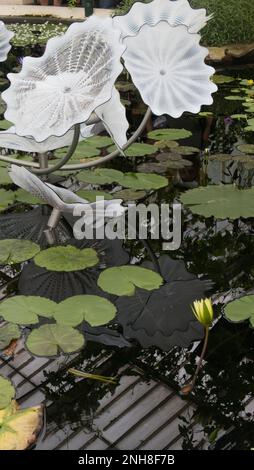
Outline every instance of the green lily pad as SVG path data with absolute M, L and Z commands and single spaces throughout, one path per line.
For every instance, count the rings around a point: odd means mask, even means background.
M 15 396 L 15 389 L 10 381 L 2 376 L 0 376 L 0 410 L 8 407 L 12 400 Z
M 40 316 L 48 318 L 52 318 L 55 310 L 56 306 L 55 302 L 43 297 L 35 296 L 26 296 L 18 295 L 13 297 L 12 297 L 5 300 L 0 303 L 0 316 L 4 318 L 6 321 L 20 325 L 34 324 L 38 323 L 39 319 L 38 316 Z
M 94 202 L 96 201 L 96 197 L 104 197 L 105 200 L 109 200 L 113 199 L 112 195 L 109 193 L 103 191 L 87 190 L 81 190 L 76 193 L 76 194 L 82 198 L 85 199 L 90 202 Z
M 71 161 L 74 159 L 80 160 L 82 159 L 94 157 L 100 155 L 100 150 L 92 145 L 91 144 L 87 144 L 86 140 L 79 143 L 71 159 Z M 55 156 L 59 158 L 63 158 L 65 156 L 68 149 L 66 148 L 61 148 L 63 149 L 59 149 L 54 152 Z
M 0 129 L 2 130 L 6 130 L 10 128 L 12 125 L 13 127 L 13 124 L 7 120 L 1 120 L 0 123 Z
M 229 95 L 231 96 L 227 96 L 226 95 L 225 100 L 232 101 L 244 101 L 245 98 L 240 96 L 234 95 Z
M 43 204 L 43 201 L 40 199 L 35 197 L 30 193 L 22 189 L 18 189 L 14 194 L 16 199 L 20 202 L 32 205 Z
M 94 148 L 104 148 L 109 146 L 112 145 L 113 142 L 111 138 L 107 136 L 104 136 L 97 135 L 90 137 L 86 140 L 85 141 L 86 144 L 91 146 Z
M 0 350 L 2 350 L 8 347 L 12 340 L 14 340 L 20 338 L 21 334 L 21 333 L 17 325 L 12 323 L 8 323 L 0 328 Z
M 135 288 L 138 287 L 149 291 L 152 290 L 157 289 L 163 284 L 163 280 L 161 276 L 153 271 L 142 267 L 129 265 L 130 266 L 125 266 L 109 268 L 103 271 L 100 275 L 98 280 L 98 284 L 101 289 L 111 294 L 122 296 L 122 295 L 131 296 L 135 294 Z M 125 313 L 128 315 L 128 312 Z
M 165 149 L 167 148 L 172 149 L 176 149 L 179 145 L 179 143 L 175 141 L 165 140 L 159 140 L 154 143 L 154 147 L 155 145 L 157 149 Z
M 195 154 L 200 152 L 200 149 L 196 148 L 197 147 L 185 146 L 179 146 L 176 150 L 176 152 L 182 155 L 186 155 L 186 156 Z
M 0 170 L 0 185 L 9 185 L 13 183 L 9 175 L 9 173 L 6 167 L 1 167 Z
M 226 219 L 228 218 L 234 220 L 240 217 L 247 218 L 254 217 L 254 188 L 244 190 L 240 190 L 233 185 L 215 185 L 213 186 L 201 187 L 190 190 L 180 196 L 180 198 L 182 203 L 187 205 L 193 213 L 201 215 L 205 217 L 209 217 L 213 216 L 218 219 Z
M 241 152 L 247 154 L 254 154 L 254 144 L 239 144 L 241 145 L 237 145 L 237 149 Z
M 124 151 L 125 155 L 129 157 L 136 157 L 154 154 L 157 150 L 156 146 L 154 145 L 147 144 L 143 143 L 133 143 L 129 148 Z M 107 151 L 111 152 L 117 149 L 116 148 L 113 144 Z
M 234 119 L 240 120 L 247 119 L 247 115 L 243 114 L 235 114 L 231 115 L 231 118 Z
M 14 202 L 14 197 L 15 197 L 13 192 L 11 191 L 7 191 L 3 189 L 0 189 L 0 211 L 5 210 L 8 206 Z
M 94 170 L 85 170 L 80 172 L 78 176 L 79 180 L 85 182 L 93 184 L 111 184 L 118 181 L 123 176 L 122 172 L 117 170 L 104 168 L 98 168 Z
M 26 341 L 26 345 L 29 351 L 33 354 L 39 356 L 54 356 L 61 352 L 69 354 L 81 349 L 85 343 L 84 336 L 78 331 L 71 327 L 65 325 L 55 324 L 47 324 L 41 326 L 30 333 Z
M 113 195 L 115 198 L 124 200 L 125 201 L 134 201 L 142 199 L 146 196 L 147 193 L 144 191 L 137 191 L 129 189 L 126 189 L 115 192 Z
M 216 84 L 219 84 L 230 83 L 236 80 L 234 77 L 230 77 L 230 76 L 216 74 L 212 77 L 212 81 Z
M 164 187 L 168 185 L 168 179 L 159 175 L 143 173 L 135 173 L 129 172 L 122 175 L 124 176 L 117 181 L 124 187 L 126 187 L 137 190 L 142 190 L 159 189 Z
M 0 265 L 7 264 L 16 264 L 30 259 L 34 257 L 40 251 L 40 247 L 35 243 L 28 240 L 12 239 L 7 239 L 3 240 L 0 240 Z
M 254 327 L 254 295 L 250 295 L 242 297 L 241 299 L 237 299 L 227 304 L 225 308 L 225 315 L 227 319 L 233 322 L 242 322 L 246 320 L 249 320 L 252 327 Z
M 149 139 L 158 140 L 172 140 L 172 141 L 184 139 L 191 137 L 192 134 L 193 133 L 185 129 L 158 129 L 152 131 L 148 133 L 148 137 Z
M 98 326 L 108 324 L 115 316 L 117 311 L 115 306 L 107 299 L 94 295 L 78 295 L 73 297 L 68 298 L 60 303 L 57 307 L 54 316 L 57 323 L 70 326 L 76 326 L 85 321 L 92 326 Z
M 214 116 L 212 112 L 206 111 L 202 111 L 204 112 L 201 112 L 197 115 L 200 117 L 212 117 Z
M 70 272 L 75 271 L 82 270 L 89 267 L 95 266 L 99 261 L 97 254 L 95 250 L 91 248 L 79 249 L 73 246 L 59 246 L 57 247 L 52 247 L 42 251 L 37 255 L 35 256 L 34 261 L 37 266 L 43 267 L 50 271 L 65 272 Z
M 216 154 L 209 156 L 209 161 L 218 161 L 223 162 L 232 160 L 232 155 L 228 154 Z

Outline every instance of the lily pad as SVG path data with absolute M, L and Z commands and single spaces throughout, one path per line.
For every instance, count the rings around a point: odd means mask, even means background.
M 125 155 L 129 157 L 135 157 L 149 155 L 154 154 L 157 150 L 156 145 L 151 145 L 143 143 L 133 143 L 129 148 L 124 151 Z M 108 149 L 109 153 L 117 149 L 116 148 L 114 145 Z
M 195 147 L 187 146 L 178 146 L 180 147 L 176 148 L 176 152 L 182 155 L 186 155 L 186 156 L 195 154 L 200 152 L 200 149 Z
M 167 178 L 158 175 L 143 173 L 135 173 L 129 172 L 124 174 L 122 178 L 119 178 L 118 183 L 125 187 L 137 190 L 142 190 L 159 189 L 168 185 L 168 181 Z
M 20 202 L 28 204 L 33 205 L 43 204 L 43 201 L 40 199 L 35 197 L 30 193 L 22 189 L 18 189 L 14 194 L 16 199 Z
M 164 174 L 167 172 L 167 168 L 168 169 L 166 164 L 162 164 L 155 162 L 146 162 L 148 163 L 144 163 L 137 166 L 137 170 L 138 172 L 142 172 L 154 174 Z
M 10 450 L 13 451 L 25 450 L 31 447 L 37 439 L 43 425 L 43 406 L 40 405 L 25 409 L 18 410 L 17 402 L 13 401 L 8 407 L 3 410 L 0 416 L 0 450 L 6 451 Z
M 163 163 L 163 162 L 176 161 L 180 161 L 182 160 L 182 156 L 180 154 L 176 153 L 170 153 L 162 152 L 164 153 L 160 153 L 156 156 L 156 160 Z
M 0 189 L 0 211 L 5 210 L 8 206 L 14 202 L 14 195 L 13 191 L 7 191 L 3 189 Z
M 223 162 L 232 160 L 232 155 L 228 154 L 216 154 L 209 156 L 209 161 L 218 161 Z
M 1 376 L 0 377 L 0 410 L 6 408 L 11 402 L 11 401 L 15 396 L 15 389 L 12 384 L 9 380 Z M 1 428 L 1 423 L 0 426 Z
M 45 268 L 50 271 L 65 272 L 69 272 L 82 270 L 92 266 L 95 266 L 99 261 L 97 254 L 95 250 L 91 248 L 79 249 L 73 246 L 69 245 L 70 246 L 64 246 L 52 247 L 42 251 L 37 255 L 35 256 L 34 261 L 36 265 Z
M 180 196 L 180 198 L 182 203 L 187 205 L 193 213 L 201 215 L 205 217 L 209 217 L 213 216 L 218 219 L 226 219 L 228 218 L 234 220 L 240 217 L 247 218 L 254 217 L 254 188 L 244 190 L 240 190 L 233 185 L 215 185 L 213 186 L 201 187 L 190 190 Z
M 144 191 L 137 191 L 129 189 L 123 189 L 125 190 L 121 190 L 114 193 L 114 197 L 121 199 L 125 201 L 134 201 L 142 199 L 146 196 L 147 193 Z
M 86 140 L 84 140 L 78 144 L 74 153 L 72 157 L 71 156 L 71 160 L 75 159 L 79 160 L 87 158 L 95 157 L 99 155 L 100 155 L 100 150 L 94 146 L 90 144 L 88 144 Z M 54 152 L 54 155 L 59 158 L 63 158 L 65 156 L 68 149 L 66 148 L 61 148 L 63 149 L 59 149 Z
M 239 144 L 241 145 L 237 145 L 237 149 L 241 152 L 245 154 L 254 154 L 254 144 Z
M 13 127 L 13 124 L 7 120 L 1 120 L 0 123 L 0 129 L 2 130 L 6 130 L 10 128 L 12 125 Z
M 224 311 L 225 311 L 225 315 L 227 319 L 233 322 L 242 322 L 246 320 L 249 320 L 252 327 L 254 327 L 254 295 L 248 295 L 238 299 L 237 299 L 227 304 Z
M 225 100 L 232 101 L 244 101 L 245 99 L 244 97 L 235 95 L 229 95 L 231 96 L 227 96 L 226 95 Z
M 28 240 L 10 239 L 0 240 L 0 265 L 7 264 L 16 264 L 30 259 L 34 257 L 40 251 L 40 247 L 35 243 Z
M 212 77 L 212 81 L 216 84 L 219 84 L 230 83 L 236 80 L 234 77 L 230 77 L 230 76 L 216 74 Z
M 57 324 L 47 324 L 41 326 L 30 333 L 26 341 L 26 345 L 29 351 L 33 354 L 39 356 L 56 356 L 60 352 L 64 353 L 69 354 L 81 349 L 85 343 L 84 336 L 80 332 L 69 326 Z
M 135 294 L 135 288 L 138 287 L 149 291 L 152 290 L 157 289 L 162 285 L 163 281 L 160 275 L 148 269 L 143 268 L 136 266 L 129 265 L 129 266 L 112 267 L 105 270 L 101 273 L 98 280 L 98 284 L 101 289 L 111 294 L 120 296 L 122 295 L 131 296 Z
M 76 193 L 76 194 L 82 198 L 90 202 L 94 202 L 96 201 L 96 197 L 104 197 L 105 200 L 110 200 L 113 198 L 111 194 L 103 191 L 87 190 L 81 190 Z
M 152 131 L 148 133 L 148 137 L 149 139 L 158 140 L 172 140 L 172 141 L 184 139 L 188 138 L 192 136 L 192 132 L 189 131 L 185 129 L 158 129 Z
M 94 295 L 80 295 L 78 296 L 71 297 L 61 302 L 57 307 L 54 314 L 54 317 L 57 323 L 70 326 L 76 326 L 85 321 L 91 326 L 100 326 L 108 323 L 116 316 L 116 307 L 107 299 Z
M 19 295 L 12 297 L 5 300 L 0 303 L 0 314 L 6 321 L 21 325 L 34 324 L 38 323 L 39 319 L 38 316 L 40 316 L 48 318 L 52 318 L 55 310 L 56 306 L 55 302 L 43 297 L 35 296 L 26 296 Z
M 159 149 L 165 149 L 167 148 L 172 149 L 176 149 L 179 145 L 179 143 L 175 141 L 165 140 L 159 140 L 161 141 L 156 141 L 154 144 L 155 147 Z
M 21 333 L 17 325 L 12 323 L 8 323 L 0 328 L 0 350 L 2 350 L 8 347 L 12 340 L 14 340 L 20 338 Z
M 212 117 L 214 116 L 212 112 L 206 111 L 202 111 L 204 112 L 201 112 L 197 115 L 200 117 Z
M 94 170 L 89 170 L 81 171 L 78 176 L 79 180 L 85 182 L 93 184 L 111 184 L 120 180 L 118 179 L 123 177 L 123 173 L 120 171 L 112 169 L 102 168 L 98 168 Z
M 232 120 L 233 119 L 242 120 L 247 119 L 247 115 L 245 114 L 235 114 L 231 115 Z
M 91 146 L 94 148 L 98 148 L 98 149 L 107 147 L 113 144 L 113 142 L 111 138 L 107 136 L 104 136 L 96 135 L 91 137 L 90 137 L 87 139 L 85 141 L 86 144 Z
M 12 181 L 9 175 L 8 169 L 4 167 L 3 169 L 1 166 L 0 171 L 0 185 L 8 185 L 12 184 Z

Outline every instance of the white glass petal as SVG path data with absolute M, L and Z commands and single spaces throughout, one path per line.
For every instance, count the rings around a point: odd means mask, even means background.
M 120 32 L 112 27 L 112 18 L 99 18 L 93 15 L 87 21 L 72 24 L 64 35 L 53 38 L 48 41 L 44 55 L 40 58 L 24 57 L 21 73 L 15 74 L 8 74 L 12 86 L 1 95 L 7 104 L 6 119 L 13 122 L 19 135 L 31 135 L 38 143 L 53 135 L 60 136 L 64 134 L 76 123 L 85 122 L 96 108 L 110 99 L 115 80 L 122 70 L 120 58 L 125 48 L 120 41 Z
M 144 101 L 156 115 L 167 114 L 177 119 L 186 111 L 198 114 L 202 105 L 210 105 L 213 101 L 211 94 L 217 90 L 216 85 L 211 82 L 210 77 L 216 71 L 211 67 L 205 64 L 204 60 L 208 53 L 207 49 L 199 45 L 200 35 L 196 34 L 190 34 L 185 26 L 170 27 L 167 22 L 161 21 L 155 26 L 151 27 L 147 25 L 143 26 L 135 37 L 127 37 L 123 40 L 127 47 L 123 56 L 126 68 L 130 72 L 133 82 L 138 89 Z
M 138 2 L 135 3 L 127 14 L 122 16 L 116 16 L 113 18 L 114 26 L 122 31 L 122 37 L 131 36 L 136 35 L 140 29 L 145 24 L 151 26 L 155 26 L 160 21 L 165 21 L 172 26 L 185 25 L 189 30 L 189 32 L 195 33 L 202 29 L 212 17 L 214 15 L 206 16 L 206 9 L 193 9 L 187 0 L 154 0 L 150 3 L 146 4 Z
M 4 23 L 1 20 L 0 23 L 0 62 L 6 61 L 9 50 L 10 52 L 11 47 L 10 42 L 9 42 L 14 35 L 14 33 L 10 31 L 6 28 Z
M 37 142 L 34 138 L 27 136 L 21 136 L 17 134 L 15 126 L 13 126 L 5 131 L 0 131 L 0 148 L 4 148 L 9 149 L 31 153 L 46 153 L 60 148 L 67 147 L 72 143 L 73 138 L 74 134 L 74 130 L 70 129 L 67 133 L 60 137 L 52 136 L 42 142 Z M 100 123 L 92 125 L 86 126 L 85 124 L 81 125 L 80 134 L 80 141 L 92 136 L 96 135 L 105 130 L 103 124 Z
M 126 144 L 127 140 L 126 134 L 129 127 L 129 124 L 126 117 L 126 111 L 124 106 L 122 105 L 119 92 L 114 88 L 113 89 L 112 96 L 110 100 L 104 104 L 95 109 L 95 113 L 101 120 L 103 122 L 106 129 L 118 147 L 122 148 Z

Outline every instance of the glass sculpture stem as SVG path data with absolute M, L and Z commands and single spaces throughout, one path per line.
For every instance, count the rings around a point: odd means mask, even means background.
M 192 384 L 193 388 L 194 388 L 199 372 L 202 366 L 203 361 L 206 351 L 208 343 L 209 331 L 209 327 L 206 327 L 205 330 L 205 337 L 203 346 L 199 361 L 194 375 L 192 380 Z

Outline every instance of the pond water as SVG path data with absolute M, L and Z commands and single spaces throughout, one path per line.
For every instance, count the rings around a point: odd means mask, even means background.
M 217 221 L 214 217 L 205 218 L 192 212 L 184 205 L 182 211 L 182 242 L 178 251 L 166 252 L 172 259 L 183 261 L 187 270 L 201 280 L 212 281 L 210 292 L 214 300 L 217 319 L 210 335 L 205 364 L 201 371 L 195 390 L 189 399 L 198 406 L 193 416 L 183 416 L 179 432 L 183 439 L 182 447 L 186 449 L 201 448 L 223 448 L 250 449 L 253 445 L 253 425 L 254 333 L 247 322 L 239 324 L 229 323 L 222 315 L 222 307 L 224 302 L 237 297 L 244 292 L 254 293 L 254 241 L 253 218 Z M 150 156 L 119 158 L 106 167 L 127 171 L 137 171 L 150 172 L 168 176 L 168 187 L 143 195 L 142 202 L 176 202 L 184 191 L 209 184 L 234 183 L 242 187 L 251 186 L 253 178 L 254 158 L 249 152 L 245 162 L 234 160 L 235 155 L 239 155 L 238 145 L 253 143 L 253 132 L 244 129 L 248 124 L 242 114 L 246 115 L 246 94 L 251 102 L 254 91 L 252 84 L 247 85 L 242 81 L 253 79 L 253 67 L 242 66 L 231 70 L 218 71 L 218 75 L 232 77 L 232 81 L 222 78 L 212 106 L 204 108 L 199 116 L 185 115 L 179 120 L 153 116 L 140 142 L 153 144 L 146 134 L 155 129 L 185 129 L 191 131 L 191 137 L 179 141 L 181 148 L 181 160 L 179 156 L 173 161 L 179 164 L 167 170 L 156 158 L 158 152 Z M 112 377 L 122 373 L 123 368 L 128 364 L 127 375 L 133 366 L 142 368 L 146 380 L 152 378 L 163 382 L 178 390 L 194 372 L 196 359 L 200 352 L 201 345 L 185 349 L 173 346 L 166 351 L 154 347 L 142 348 L 135 340 L 129 347 L 121 348 L 89 341 L 85 350 L 72 361 L 74 366 L 89 371 L 95 370 Z M 74 429 L 83 424 L 91 424 L 99 402 L 109 390 L 114 390 L 114 385 L 84 381 L 75 384 L 73 379 L 64 368 L 44 374 L 46 381 L 42 387 L 47 399 L 52 401 L 47 413 L 47 429 L 64 427 L 68 422 Z M 122 76 L 119 88 L 127 106 L 129 120 L 134 130 L 144 111 L 137 94 Z M 1 270 L 0 282 L 4 289 L 3 296 L 18 292 L 19 267 L 6 267 Z M 141 241 L 127 241 L 125 247 L 134 262 L 150 260 L 150 256 Z M 31 209 L 30 204 L 14 202 L 3 214 L 20 214 Z M 150 240 L 149 244 L 153 254 L 158 257 L 166 254 L 162 250 L 162 240 Z M 3 71 L 0 81 L 2 91 L 6 87 L 5 76 L 9 68 L 18 67 L 13 57 Z M 179 302 L 187 296 L 190 289 L 187 280 L 182 282 L 179 294 Z M 116 185 L 106 184 L 98 188 L 104 191 L 112 191 Z M 164 147 L 163 152 L 177 153 L 177 147 L 169 149 Z M 31 282 L 23 279 L 23 293 L 28 293 L 30 286 L 24 287 L 24 282 Z M 6 128 L 6 123 L 1 121 L 0 128 Z M 227 159 L 224 154 L 231 154 L 233 158 Z M 3 110 L 1 106 L 0 113 L 3 120 Z M 3 187 L 12 190 L 13 185 Z M 103 148 L 102 153 L 106 154 L 107 150 Z M 241 150 L 241 156 L 247 155 Z M 159 168 L 153 166 L 156 161 Z M 67 184 L 73 184 L 73 178 Z

